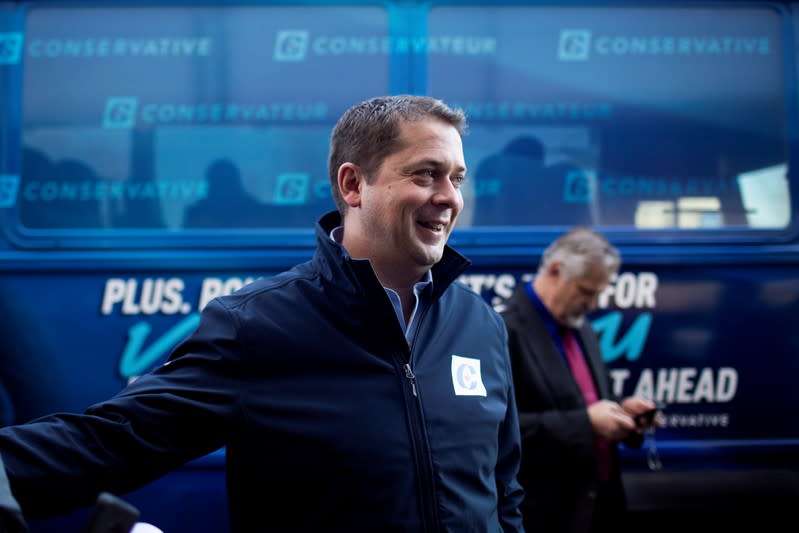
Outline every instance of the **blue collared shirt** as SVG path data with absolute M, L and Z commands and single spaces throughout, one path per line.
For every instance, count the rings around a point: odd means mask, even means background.
M 433 281 L 431 272 L 429 269 L 422 279 L 414 284 L 413 291 L 415 299 L 414 306 L 409 319 L 408 324 L 405 323 L 403 310 L 400 298 L 397 292 L 387 287 L 383 287 L 392 304 L 400 325 L 404 332 L 407 341 L 410 347 L 414 335 L 419 326 L 419 318 L 430 303 L 430 296 L 432 292 L 432 287 Z M 340 244 L 343 239 L 343 226 L 338 226 L 331 231 L 330 235 L 331 239 Z
M 533 305 L 538 312 L 549 334 L 559 351 L 565 362 L 566 356 L 561 338 L 560 331 L 563 327 L 559 324 L 546 307 L 536 292 L 533 286 L 532 280 L 525 284 L 525 290 Z

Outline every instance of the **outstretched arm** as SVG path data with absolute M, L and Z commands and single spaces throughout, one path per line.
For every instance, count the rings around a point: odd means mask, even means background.
M 224 445 L 237 409 L 237 397 L 242 392 L 239 346 L 235 324 L 223 306 L 214 303 L 207 305 L 197 331 L 176 349 L 167 364 L 139 378 L 113 398 L 94 405 L 81 414 L 60 413 L 46 416 L 28 423 L 0 429 L 0 455 L 5 463 L 11 488 L 27 518 L 46 518 L 91 505 L 99 492 L 126 493 L 159 477 L 190 460 L 206 454 Z

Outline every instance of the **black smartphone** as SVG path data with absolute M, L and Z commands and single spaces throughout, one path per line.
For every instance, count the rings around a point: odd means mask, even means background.
M 657 413 L 663 411 L 665 408 L 665 404 L 658 402 L 655 407 L 649 410 L 643 412 L 633 417 L 636 426 L 641 427 L 651 425 Z
M 95 506 L 92 511 L 84 533 L 129 533 L 140 517 L 140 513 L 137 508 L 121 499 L 107 492 L 101 492 L 98 497 Z

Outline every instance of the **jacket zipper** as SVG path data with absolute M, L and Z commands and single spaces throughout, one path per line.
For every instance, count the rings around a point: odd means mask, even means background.
M 413 396 L 415 397 L 419 396 L 417 394 L 415 380 L 415 376 L 413 372 L 409 363 L 405 363 L 404 367 L 405 371 L 405 376 L 409 381 L 411 385 L 412 389 Z
M 411 419 L 411 437 L 419 478 L 420 499 L 419 503 L 422 516 L 422 527 L 424 532 L 437 530 L 439 522 L 435 492 L 435 482 L 429 446 L 423 420 L 423 414 L 416 385 L 416 377 L 411 366 L 413 346 L 424 324 L 424 319 L 429 309 L 429 305 L 419 318 L 419 323 L 415 333 L 413 345 L 408 345 L 405 360 L 399 360 L 406 380 L 410 383 L 413 398 L 409 405 L 409 415 Z

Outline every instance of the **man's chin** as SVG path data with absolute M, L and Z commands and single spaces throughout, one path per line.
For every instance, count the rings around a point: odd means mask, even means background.
M 419 264 L 425 264 L 430 267 L 439 262 L 443 256 L 443 247 L 425 247 L 421 254 Z
M 578 329 L 582 327 L 585 323 L 586 318 L 584 314 L 579 316 L 573 316 L 567 317 L 566 321 L 571 328 Z

